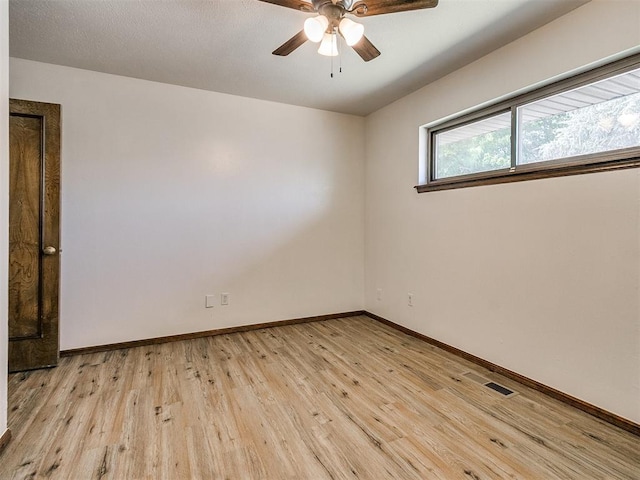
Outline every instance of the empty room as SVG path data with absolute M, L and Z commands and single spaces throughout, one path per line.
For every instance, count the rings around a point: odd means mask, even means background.
M 0 479 L 122 480 L 191 479 L 249 480 L 428 479 L 640 479 L 640 0 L 0 0 L 0 367 Z

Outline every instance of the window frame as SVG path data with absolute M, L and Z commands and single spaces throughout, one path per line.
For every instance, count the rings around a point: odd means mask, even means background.
M 540 100 L 640 68 L 640 53 L 622 59 L 549 84 L 493 104 L 430 126 L 421 126 L 421 134 L 425 135 L 425 147 L 420 159 L 426 167 L 426 182 L 416 186 L 418 193 L 539 179 L 640 167 L 640 146 L 570 157 L 554 160 L 517 165 L 518 133 L 518 108 Z M 511 112 L 511 167 L 506 168 L 439 179 L 435 179 L 435 135 L 489 118 L 507 112 Z

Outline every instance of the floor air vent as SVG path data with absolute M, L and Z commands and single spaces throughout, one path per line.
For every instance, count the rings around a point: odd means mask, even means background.
M 498 392 L 507 397 L 515 395 L 515 392 L 505 387 L 494 382 L 489 382 L 485 384 L 485 386 Z
M 462 375 L 477 383 L 479 383 L 503 395 L 508 398 L 517 395 L 517 392 L 497 383 L 491 381 L 473 372 L 467 372 Z

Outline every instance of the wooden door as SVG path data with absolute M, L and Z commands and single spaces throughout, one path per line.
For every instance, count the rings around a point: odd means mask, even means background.
M 59 269 L 60 151 L 60 105 L 10 99 L 10 118 L 9 235 L 9 291 L 8 306 L 9 328 L 9 372 L 53 366 L 57 365 L 59 353 L 58 316 Z

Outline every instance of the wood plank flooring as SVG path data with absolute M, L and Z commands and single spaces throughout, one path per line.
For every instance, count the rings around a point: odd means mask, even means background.
M 14 438 L 0 458 L 0 479 L 240 479 L 373 479 L 640 479 L 640 438 L 363 316 L 100 353 L 63 358 L 56 369 L 10 375 L 9 422 Z M 462 375 L 470 370 L 520 392 L 508 399 Z

